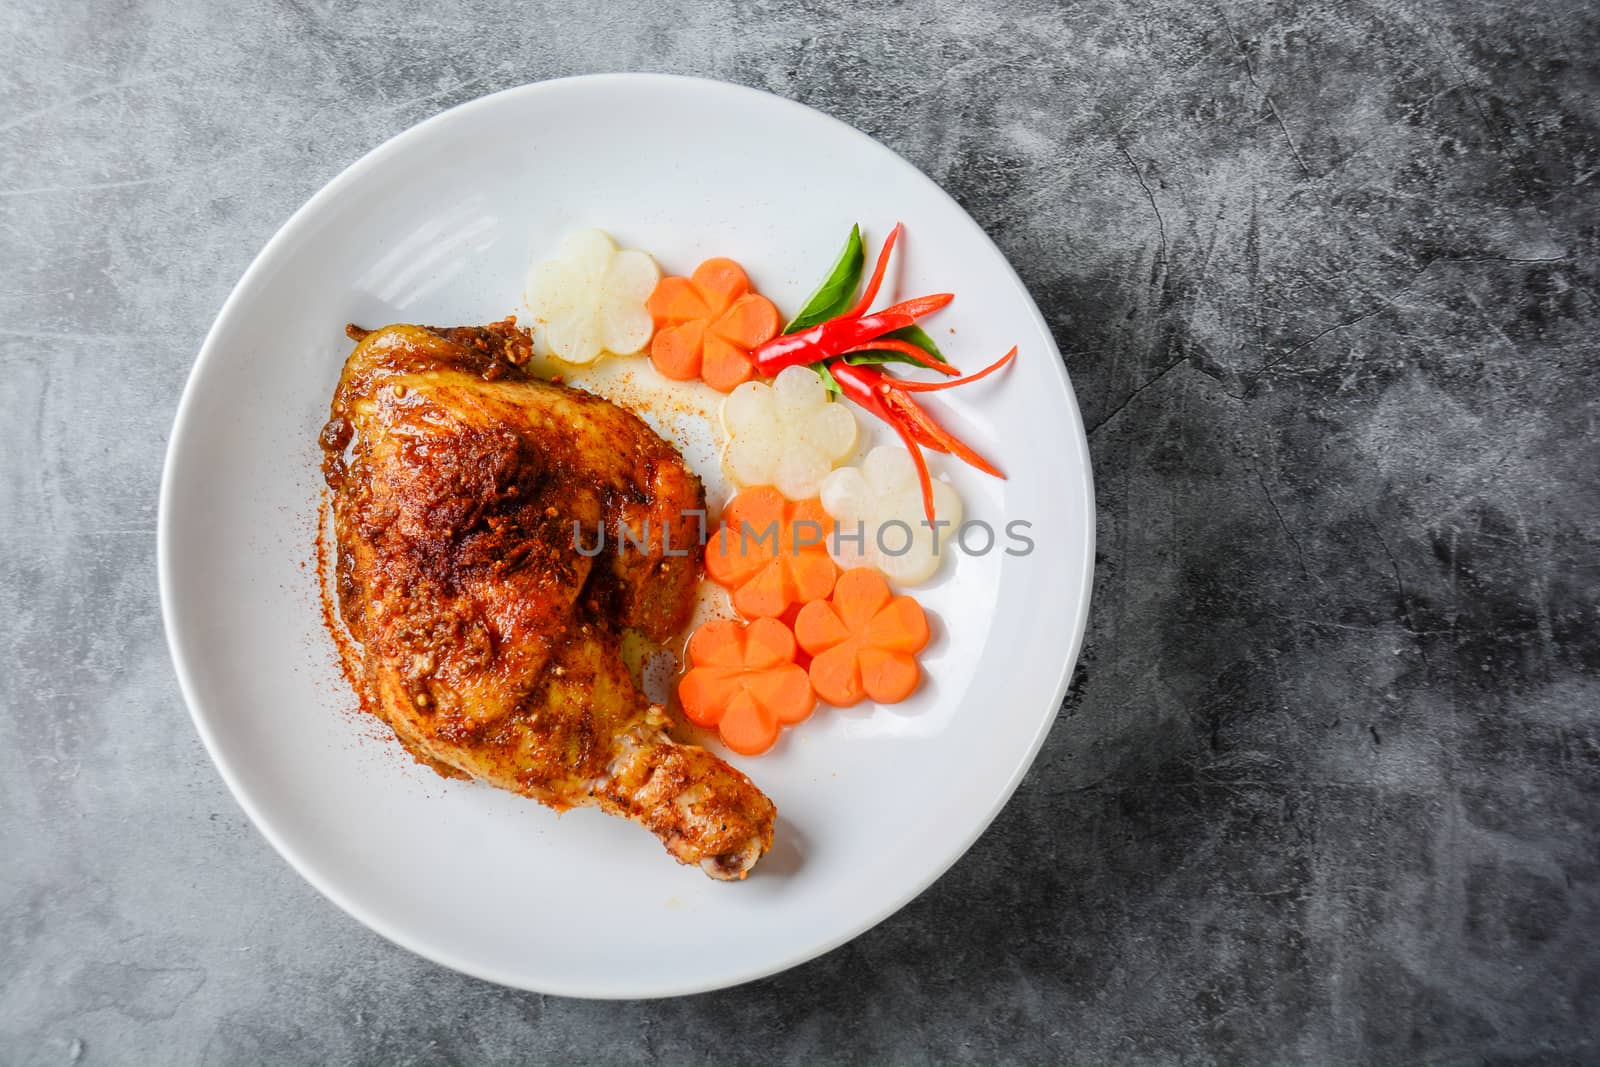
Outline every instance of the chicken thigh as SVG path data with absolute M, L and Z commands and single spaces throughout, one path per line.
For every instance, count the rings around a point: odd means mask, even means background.
M 703 489 L 676 451 L 633 414 L 607 400 L 525 374 L 529 337 L 511 322 L 441 330 L 400 324 L 369 333 L 351 328 L 358 344 L 345 365 L 321 439 L 338 551 L 336 578 L 340 618 L 360 648 L 354 670 L 365 707 L 387 722 L 408 750 L 443 773 L 476 778 L 559 809 L 588 804 L 633 820 L 656 834 L 675 858 L 720 879 L 741 878 L 770 846 L 776 808 L 748 778 L 708 750 L 669 739 L 664 712 L 638 692 L 619 648 L 629 628 L 660 642 L 682 629 L 691 613 L 701 564 Z

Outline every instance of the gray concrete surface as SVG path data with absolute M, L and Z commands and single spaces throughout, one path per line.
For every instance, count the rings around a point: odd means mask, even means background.
M 1585 2 L 1208 2 L 608 3 L 589 10 L 477 0 L 383 5 L 11 0 L 0 8 L 0 632 L 0 1063 L 846 1062 L 1595 1062 L 1600 1059 L 1600 497 L 1596 483 L 1600 23 Z M 183 711 L 160 632 L 153 557 L 157 477 L 175 400 L 206 326 L 250 258 L 290 212 L 347 163 L 397 131 L 454 103 L 527 80 L 621 68 L 697 73 L 758 86 L 821 107 L 884 140 L 952 191 L 1010 254 L 1055 328 L 1091 427 L 1101 509 L 1097 600 L 1083 666 L 1042 756 L 1008 809 L 962 863 L 899 916 L 818 962 L 739 990 L 667 1002 L 598 1005 L 510 992 L 444 971 L 383 942 L 315 895 L 251 829 L 207 761 Z

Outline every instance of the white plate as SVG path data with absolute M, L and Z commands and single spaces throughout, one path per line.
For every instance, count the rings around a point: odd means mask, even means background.
M 197 729 L 222 775 L 262 834 L 323 894 L 385 937 L 444 965 L 505 985 L 572 996 L 647 997 L 715 989 L 786 969 L 855 937 L 908 902 L 961 856 L 1008 799 L 1039 748 L 1061 702 L 1086 623 L 1093 555 L 1093 505 L 1086 437 L 1060 358 L 1042 317 L 1003 255 L 952 199 L 899 157 L 861 133 L 799 104 L 728 84 L 651 75 L 604 75 L 529 85 L 468 103 L 405 132 L 361 159 L 310 200 L 267 245 L 234 290 L 205 341 L 180 404 L 164 472 L 159 523 L 160 588 L 173 661 Z M 1031 522 L 1032 554 L 962 555 L 918 596 L 936 619 L 922 692 L 893 709 L 822 710 L 762 758 L 735 760 L 779 805 L 776 846 L 745 883 L 720 884 L 673 862 L 648 833 L 588 809 L 560 816 L 530 801 L 472 783 L 447 782 L 410 762 L 374 721 L 357 715 L 320 622 L 312 545 L 320 487 L 316 438 L 345 355 L 344 323 L 481 323 L 518 311 L 527 266 L 568 229 L 597 225 L 681 274 L 710 254 L 743 262 L 758 288 L 791 314 L 831 261 L 851 223 L 864 223 L 872 251 L 895 219 L 908 224 L 898 294 L 953 290 L 958 300 L 931 323 L 956 363 L 970 370 L 1018 343 L 1021 356 L 1004 375 L 932 401 L 1010 476 L 1002 482 L 944 463 L 974 519 Z M 1016 856 L 1016 877 L 1027 878 L 1032 856 Z

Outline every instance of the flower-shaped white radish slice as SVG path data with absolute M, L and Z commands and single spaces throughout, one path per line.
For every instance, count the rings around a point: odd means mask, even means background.
M 536 264 L 529 273 L 524 296 L 532 314 L 535 352 L 575 364 L 587 364 L 606 351 L 622 355 L 637 353 L 650 342 L 654 324 L 644 304 L 660 278 L 660 270 L 648 254 L 635 250 L 619 250 L 611 238 L 601 231 L 592 229 L 571 233 L 558 244 L 554 258 Z
M 903 448 L 885 445 L 872 449 L 859 467 L 842 467 L 824 478 L 819 496 L 824 509 L 837 524 L 837 531 L 830 531 L 826 540 L 831 555 L 842 568 L 865 565 L 877 568 L 892 581 L 905 586 L 922 584 L 935 574 L 944 556 L 955 550 L 956 534 L 962 522 L 962 502 L 951 484 L 935 479 L 932 483 L 936 526 L 928 524 L 915 465 Z
M 846 404 L 831 402 L 818 374 L 805 366 L 785 368 L 770 385 L 748 381 L 733 390 L 723 404 L 722 417 L 728 439 L 723 458 L 725 472 L 740 486 L 772 485 L 792 501 L 817 496 L 824 478 L 855 449 L 858 427 Z

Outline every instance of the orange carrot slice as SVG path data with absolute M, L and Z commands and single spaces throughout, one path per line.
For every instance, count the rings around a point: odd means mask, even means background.
M 653 339 L 651 351 L 652 362 L 663 375 L 674 380 L 692 380 L 701 373 L 705 325 L 703 320 L 692 320 L 658 330 Z
M 892 595 L 883 577 L 871 568 L 852 568 L 839 576 L 829 599 L 806 602 L 796 617 L 793 631 L 801 647 L 813 657 L 808 674 L 817 697 L 844 708 L 868 698 L 883 704 L 900 702 L 912 694 L 921 682 L 916 656 L 926 645 L 930 635 L 926 615 L 914 598 Z
M 716 727 L 725 744 L 743 755 L 758 755 L 774 745 L 783 727 L 806 719 L 816 705 L 806 670 L 795 662 L 798 647 L 790 630 L 776 619 L 760 618 L 748 624 L 730 620 L 713 621 L 700 627 L 691 638 L 688 651 L 692 666 L 679 684 L 679 699 L 687 718 L 701 726 Z
M 651 345 L 651 360 L 662 374 L 677 381 L 700 377 L 718 391 L 729 392 L 755 375 L 750 352 L 776 335 L 782 322 L 772 301 L 751 291 L 747 274 L 735 261 L 719 257 L 703 261 L 689 277 L 663 277 L 646 303 L 657 331 Z
M 776 307 L 769 300 L 754 293 L 745 293 L 715 320 L 711 328 L 713 333 L 748 351 L 775 335 L 781 323 Z
M 707 576 L 730 590 L 733 606 L 744 618 L 780 617 L 793 605 L 825 598 L 832 592 L 839 569 L 828 554 L 824 533 L 832 522 L 817 498 L 791 503 L 772 486 L 761 486 L 743 490 L 723 511 L 723 521 L 706 546 L 705 561 Z
M 707 384 L 721 392 L 727 393 L 754 376 L 754 365 L 748 355 L 748 350 L 714 333 L 707 333 L 704 338 L 701 359 L 700 376 Z
M 661 278 L 655 289 L 647 299 L 646 306 L 653 318 L 659 321 L 680 322 L 708 319 L 711 315 L 711 310 L 692 281 L 688 278 L 668 276 Z
M 739 298 L 750 291 L 748 275 L 738 263 L 725 257 L 715 257 L 700 263 L 691 276 L 691 281 L 708 305 L 712 317 L 719 317 Z

